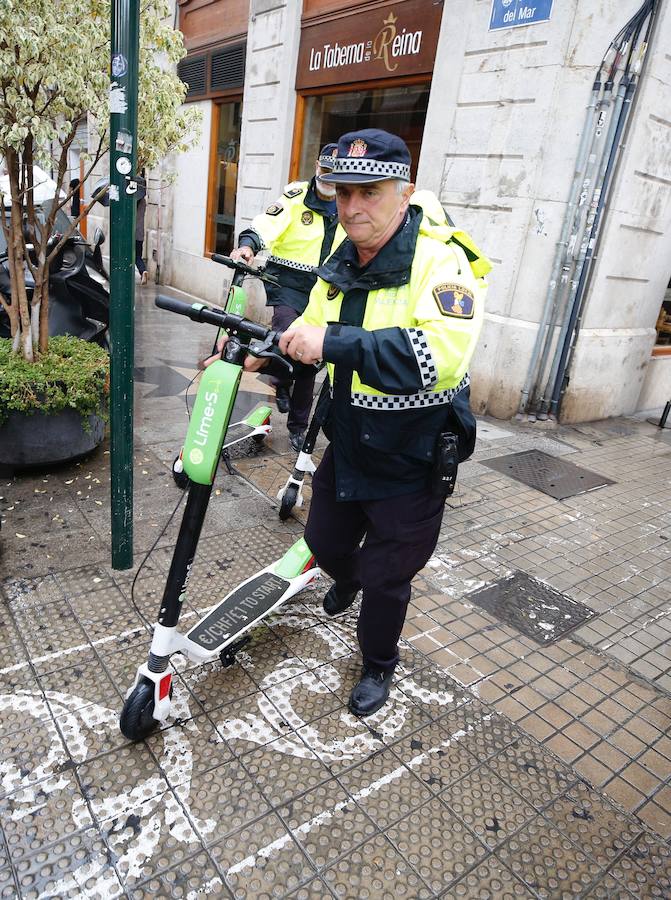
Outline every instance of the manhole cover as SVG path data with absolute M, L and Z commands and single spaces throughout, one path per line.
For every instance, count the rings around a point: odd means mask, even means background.
M 543 645 L 554 643 L 571 631 L 596 615 L 593 610 L 523 572 L 518 572 L 468 595 L 469 601 L 484 609 L 497 619 L 516 628 L 519 632 Z
M 537 450 L 530 450 L 486 460 L 480 460 L 481 464 L 507 475 L 527 485 L 543 492 L 557 499 L 563 499 L 614 483 L 613 481 L 589 470 L 577 466 L 565 460 Z

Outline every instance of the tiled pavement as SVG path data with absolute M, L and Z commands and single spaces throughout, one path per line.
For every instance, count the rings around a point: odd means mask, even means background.
M 259 629 L 232 669 L 176 663 L 175 720 L 141 745 L 128 745 L 117 729 L 120 701 L 149 643 L 143 617 L 154 617 L 176 532 L 175 522 L 160 533 L 179 496 L 167 470 L 184 430 L 184 397 L 162 396 L 155 384 L 140 383 L 137 392 L 135 563 L 159 540 L 130 597 L 133 574 L 110 569 L 106 448 L 77 466 L 3 482 L 0 489 L 2 593 L 0 614 L 0 897 L 267 897 L 671 897 L 671 434 L 632 419 L 547 430 L 482 421 L 477 455 L 461 469 L 435 555 L 416 580 L 403 643 L 402 663 L 389 705 L 363 723 L 346 713 L 345 701 L 359 669 L 353 615 L 329 621 L 320 610 L 324 586 L 297 597 Z M 220 472 L 184 611 L 191 619 L 216 596 L 273 559 L 300 534 L 304 510 L 283 524 L 270 504 L 291 462 L 281 416 L 274 415 L 275 431 L 260 453 L 236 455 L 237 476 Z M 518 571 L 535 577 L 597 614 L 562 640 L 541 644 L 493 617 L 477 603 L 478 590 Z M 615 484 L 559 502 L 482 465 L 484 460 L 535 447 L 611 478 Z M 212 339 L 203 329 L 174 327 L 147 304 L 138 307 L 139 353 L 144 365 L 166 368 L 164 383 L 178 386 Z M 267 390 L 257 378 L 246 378 L 242 403 L 251 407 Z M 160 349 L 152 343 L 160 321 Z

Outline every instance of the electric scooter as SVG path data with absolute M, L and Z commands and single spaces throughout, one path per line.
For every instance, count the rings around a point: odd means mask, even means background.
M 321 573 L 307 544 L 301 537 L 279 560 L 247 579 L 225 597 L 185 634 L 178 630 L 179 618 L 209 501 L 224 441 L 238 389 L 246 356 L 279 360 L 291 371 L 289 361 L 273 352 L 280 336 L 270 329 L 241 317 L 197 303 L 191 305 L 169 297 L 158 296 L 155 302 L 158 307 L 224 329 L 229 335 L 219 358 L 203 372 L 184 444 L 184 468 L 190 480 L 187 499 L 146 663 L 139 666 L 133 685 L 127 694 L 120 716 L 120 730 L 131 742 L 143 739 L 167 719 L 171 708 L 172 686 L 171 655 L 179 651 L 193 662 L 207 662 L 219 656 L 224 666 L 231 665 L 249 630 L 283 603 L 320 577 Z M 243 264 L 230 260 L 227 264 L 239 270 Z
M 270 406 L 258 405 L 241 421 L 230 424 L 225 439 L 222 452 L 226 453 L 233 445 L 252 438 L 256 444 L 261 444 L 272 431 Z M 253 268 L 241 262 L 240 267 L 235 271 L 223 311 L 244 317 L 246 310 L 246 294 L 242 287 L 243 279 L 248 275 L 252 275 L 267 283 L 278 284 L 278 280 L 266 272 L 264 267 Z M 188 476 L 183 468 L 183 447 L 172 463 L 172 473 L 175 484 L 184 490 L 188 484 Z M 211 259 L 219 264 L 227 265 L 230 258 L 219 254 L 212 254 Z M 221 330 L 218 329 L 211 355 L 216 353 Z
M 316 469 L 311 457 L 320 430 L 327 416 L 331 398 L 330 391 L 330 383 L 327 376 L 320 391 L 314 413 L 305 436 L 303 443 L 292 472 L 284 485 L 277 494 L 277 498 L 280 502 L 279 515 L 280 519 L 284 521 L 288 518 L 294 507 L 302 507 L 304 501 L 302 490 L 306 473 L 313 475 Z

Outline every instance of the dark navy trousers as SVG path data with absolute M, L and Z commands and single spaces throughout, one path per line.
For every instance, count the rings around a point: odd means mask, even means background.
M 270 379 L 275 386 L 282 385 L 291 390 L 290 403 L 288 415 L 287 426 L 289 432 L 304 431 L 307 427 L 313 400 L 313 393 L 316 370 L 306 375 L 301 373 L 292 383 L 292 378 L 274 378 Z M 283 305 L 273 306 L 272 326 L 275 331 L 285 331 L 301 313 L 289 306 Z
M 380 500 L 336 501 L 335 476 L 332 450 L 329 446 L 312 480 L 312 496 L 305 538 L 319 565 L 336 583 L 339 593 L 363 589 L 363 599 L 357 627 L 358 640 L 364 663 L 383 671 L 391 671 L 398 662 L 398 642 L 403 626 L 411 591 L 411 579 L 423 568 L 435 549 L 439 535 L 445 499 L 434 496 L 428 487 L 412 493 Z

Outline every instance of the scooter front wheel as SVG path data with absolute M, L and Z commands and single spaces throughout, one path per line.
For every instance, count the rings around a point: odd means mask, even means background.
M 158 727 L 159 722 L 153 718 L 154 706 L 154 685 L 146 680 L 141 680 L 134 688 L 125 701 L 122 710 L 119 723 L 122 734 L 130 741 L 137 742 L 144 739 Z
M 286 487 L 282 496 L 279 514 L 280 519 L 284 521 L 289 517 L 296 504 L 298 496 L 298 486 L 291 484 Z
M 172 469 L 172 473 L 175 484 L 181 489 L 185 489 L 189 483 L 189 478 L 184 470 L 182 461 L 180 456 L 178 455 L 173 462 Z

